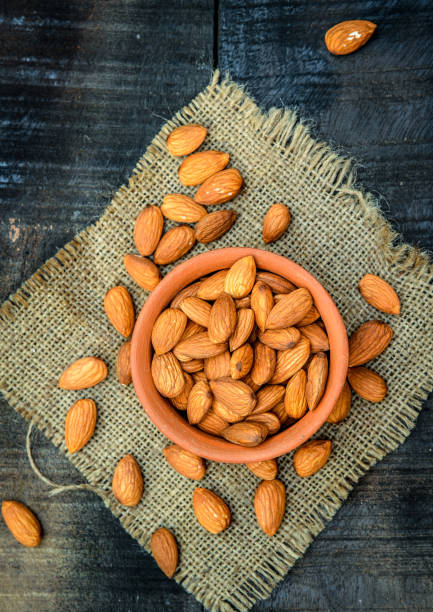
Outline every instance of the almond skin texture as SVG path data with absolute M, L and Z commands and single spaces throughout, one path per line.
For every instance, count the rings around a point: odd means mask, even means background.
M 179 223 L 194 223 L 198 221 L 208 213 L 205 208 L 187 196 L 177 193 L 167 194 L 164 198 L 161 207 L 161 211 L 164 217 Z
M 256 342 L 254 349 L 254 363 L 251 372 L 251 379 L 258 385 L 262 385 L 268 382 L 274 374 L 276 365 L 276 353 L 274 350 L 260 342 Z
M 270 287 L 261 281 L 257 281 L 254 286 L 251 293 L 251 307 L 255 315 L 256 323 L 261 332 L 265 332 L 267 318 L 274 305 L 274 299 Z
M 215 412 L 213 409 L 210 409 L 206 415 L 198 424 L 199 429 L 203 430 L 207 433 L 218 436 L 229 426 L 229 423 L 225 421 L 219 416 Z
M 203 381 L 206 382 L 208 382 L 207 378 L 203 370 L 202 370 L 193 374 L 192 376 L 195 383 Z
M 212 405 L 212 409 L 218 416 L 229 424 L 237 423 L 244 420 L 245 416 L 243 413 L 235 412 L 229 407 L 215 399 L 214 400 Z
M 188 226 L 182 225 L 174 228 L 165 233 L 159 243 L 154 255 L 154 262 L 159 265 L 165 265 L 175 261 L 187 253 L 195 244 L 195 234 L 193 229 Z
M 308 367 L 307 375 L 306 394 L 307 404 L 310 410 L 314 410 L 317 406 L 324 393 L 327 381 L 328 373 L 328 360 L 326 354 L 322 352 L 320 352 L 314 355 Z
M 132 380 L 130 358 L 131 344 L 130 340 L 122 344 L 119 350 L 117 359 L 116 368 L 117 376 L 120 384 L 125 385 L 129 385 Z
M 347 382 L 345 382 L 343 389 L 332 411 L 328 417 L 327 422 L 335 424 L 339 423 L 347 417 L 350 410 L 351 404 L 351 391 L 349 386 Z
M 210 340 L 207 332 L 203 332 L 195 334 L 191 337 L 178 343 L 174 349 L 174 353 L 177 358 L 181 360 L 196 359 L 200 359 L 207 358 L 218 355 L 227 350 L 227 343 L 215 343 Z
M 178 396 L 182 391 L 185 385 L 185 378 L 179 363 L 178 361 L 172 352 L 168 352 L 161 355 L 156 354 L 153 356 L 151 368 L 152 377 L 155 385 L 160 394 L 166 397 L 171 398 Z
M 207 214 L 200 219 L 196 226 L 195 235 L 198 242 L 205 244 L 215 241 L 225 234 L 233 225 L 237 217 L 237 213 L 230 209 L 222 210 Z
M 261 423 L 265 425 L 268 429 L 269 435 L 273 435 L 278 432 L 281 426 L 280 422 L 276 414 L 272 412 L 267 412 L 260 414 L 253 414 L 247 417 L 246 422 L 250 421 L 254 421 L 257 423 Z
M 204 366 L 204 361 L 202 360 L 192 359 L 192 360 L 185 362 L 181 362 L 181 366 L 184 371 L 191 374 L 199 372 L 203 370 Z
M 185 330 L 187 323 L 187 317 L 185 313 L 178 309 L 172 308 L 167 308 L 158 317 L 153 325 L 151 338 L 153 347 L 157 355 L 163 354 L 171 350 L 180 340 Z
M 278 418 L 282 426 L 287 424 L 288 423 L 290 419 L 285 409 L 284 402 L 279 402 L 272 410 L 272 411 Z
M 222 432 L 222 436 L 228 441 L 235 444 L 247 447 L 253 447 L 257 446 L 263 442 L 268 434 L 268 429 L 265 424 L 254 421 L 244 421 L 232 425 Z
M 237 299 L 235 299 L 236 310 L 237 309 L 249 309 L 251 305 L 251 300 L 250 295 L 248 295 L 243 298 Z
M 105 295 L 104 304 L 105 311 L 108 318 L 117 331 L 125 337 L 129 337 L 133 330 L 135 322 L 135 315 L 133 302 L 130 294 L 126 288 L 122 286 L 116 286 L 109 290 Z
M 400 314 L 401 307 L 400 305 L 400 301 L 397 294 L 390 284 L 378 276 L 366 273 L 358 283 L 358 287 L 361 294 L 365 301 L 375 308 L 383 312 L 396 315 Z
M 245 466 L 254 474 L 258 477 L 263 480 L 274 480 L 278 473 L 278 468 L 277 463 L 275 459 L 257 462 L 246 463 Z
M 201 282 L 197 292 L 197 297 L 206 300 L 215 300 L 226 292 L 224 290 L 225 279 L 228 273 L 228 269 L 225 270 L 221 270 L 217 272 L 206 278 Z
M 210 316 L 208 328 L 208 334 L 211 341 L 217 343 L 226 342 L 234 332 L 237 320 L 237 312 L 232 296 L 224 294 L 216 299 L 210 311 Z
M 174 129 L 169 135 L 166 142 L 169 153 L 174 156 L 179 156 L 188 155 L 201 146 L 207 135 L 207 129 L 199 124 L 187 124 Z
M 255 282 L 256 268 L 255 259 L 251 256 L 246 256 L 235 262 L 230 268 L 225 280 L 225 291 L 234 298 L 241 298 L 247 296 L 250 292 Z
M 243 308 L 237 311 L 237 323 L 229 342 L 231 352 L 233 352 L 246 342 L 250 336 L 255 323 L 255 319 L 253 311 L 248 308 Z
M 173 299 L 169 307 L 175 308 L 179 308 L 181 303 L 186 297 L 195 296 L 202 281 L 198 281 L 191 284 L 182 289 Z
M 225 378 L 230 377 L 230 354 L 227 350 L 218 355 L 204 360 L 204 371 L 209 381 L 210 380 L 216 380 L 220 378 Z
M 387 385 L 383 378 L 378 374 L 372 370 L 365 367 L 356 367 L 348 369 L 348 379 L 351 386 L 354 391 L 363 398 L 371 402 L 379 402 L 383 400 L 387 392 Z
M 185 372 L 184 375 L 185 384 L 180 394 L 175 396 L 171 398 L 171 402 L 178 410 L 187 411 L 187 404 L 190 392 L 194 384 L 194 382 L 192 378 L 189 374 Z
M 95 402 L 90 399 L 81 399 L 74 403 L 68 412 L 65 421 L 65 443 L 69 453 L 73 454 L 85 446 L 92 436 L 96 427 L 97 413 Z
M 349 367 L 362 365 L 376 357 L 386 349 L 392 339 L 393 333 L 391 327 L 384 323 L 376 320 L 371 320 L 360 326 L 351 336 L 349 342 Z
M 302 368 L 292 377 L 290 379 L 287 384 L 284 400 L 284 404 L 288 417 L 295 419 L 300 419 L 306 413 L 307 409 L 306 387 L 307 379 L 306 373 Z
M 286 493 L 285 488 L 282 482 L 278 480 L 265 480 L 259 484 L 256 491 L 254 505 L 257 521 L 262 530 L 271 537 L 275 534 L 280 526 L 284 516 L 286 501 Z
M 267 319 L 266 326 L 267 329 L 280 329 L 289 327 L 294 325 L 302 319 L 312 306 L 312 298 L 310 292 L 303 287 L 292 292 L 278 302 L 271 311 Z
M 253 362 L 254 354 L 251 345 L 247 343 L 237 349 L 232 353 L 230 361 L 230 374 L 232 378 L 236 380 L 244 377 L 250 370 L 252 366 Z
M 286 279 L 276 274 L 266 271 L 262 270 L 258 270 L 256 276 L 256 281 L 261 281 L 267 284 L 271 289 L 274 293 L 281 294 L 287 294 L 295 290 L 296 286 L 292 283 Z
M 229 168 L 216 173 L 206 180 L 198 189 L 195 195 L 195 201 L 201 204 L 208 205 L 217 205 L 222 204 L 236 197 L 242 188 L 243 180 L 242 176 L 238 170 L 234 168 Z
M 1 512 L 4 520 L 8 528 L 16 540 L 23 545 L 27 547 L 35 547 L 40 544 L 42 537 L 42 532 L 40 523 L 34 513 L 26 506 L 21 502 L 9 500 L 3 500 L 1 508 Z
M 187 410 L 187 417 L 190 424 L 196 424 L 203 420 L 203 419 L 211 407 L 213 399 L 209 384 L 203 380 L 194 384 L 188 397 Z
M 331 54 L 336 55 L 344 55 L 349 54 L 355 51 L 365 44 L 370 39 L 376 28 L 376 24 L 366 20 L 349 20 L 338 23 L 326 32 L 325 37 L 325 44 Z
M 307 477 L 311 476 L 321 469 L 325 464 L 330 456 L 332 444 L 330 440 L 311 440 L 296 450 L 293 458 L 293 462 L 295 470 L 300 477 Z
M 245 417 L 252 412 L 257 400 L 255 395 L 251 388 L 242 381 L 229 379 L 219 379 L 214 381 L 210 381 L 210 386 L 213 394 L 216 399 L 230 408 L 234 412 Z
M 291 219 L 291 213 L 287 206 L 280 203 L 276 203 L 268 209 L 263 223 L 262 236 L 265 243 L 269 243 L 278 240 L 287 229 L 289 227 Z
M 310 341 L 311 351 L 313 353 L 329 350 L 329 341 L 326 332 L 316 323 L 308 325 L 301 328 L 301 333 Z
M 124 265 L 129 275 L 139 286 L 147 291 L 153 291 L 160 281 L 161 277 L 158 267 L 150 260 L 148 258 L 139 256 L 132 254 L 128 254 L 124 256 Z
M 310 354 L 310 343 L 305 337 L 301 337 L 297 344 L 292 348 L 280 351 L 278 351 L 276 365 L 274 374 L 270 382 L 273 384 L 278 384 L 286 381 L 304 366 Z
M 320 314 L 316 307 L 315 308 L 314 303 L 306 314 L 297 324 L 298 327 L 301 327 L 309 325 L 313 323 L 319 319 L 320 318 Z
M 277 330 L 267 330 L 264 332 L 260 332 L 258 336 L 260 341 L 267 346 L 276 350 L 284 350 L 288 348 L 293 348 L 300 339 L 300 331 L 295 327 L 290 327 Z
M 168 462 L 170 466 L 183 476 L 195 480 L 201 480 L 205 476 L 206 470 L 204 459 L 186 450 L 175 444 L 163 448 L 163 453 L 167 462 Z
M 262 414 L 267 412 L 271 410 L 283 399 L 285 392 L 284 386 L 278 385 L 266 385 L 257 391 L 257 403 L 251 415 L 254 416 Z
M 230 158 L 229 154 L 223 152 L 211 150 L 195 153 L 186 158 L 179 167 L 178 174 L 180 182 L 186 186 L 194 186 L 202 183 L 214 174 L 224 169 L 228 163 Z
M 192 321 L 188 321 L 184 331 L 179 341 L 180 342 L 181 342 L 199 333 L 207 333 L 206 328 L 203 327 Z
M 158 206 L 147 206 L 138 216 L 135 224 L 134 233 L 134 242 L 139 253 L 143 256 L 150 256 L 155 250 L 161 237 L 163 229 L 163 216 Z
M 208 327 L 211 310 L 211 305 L 207 302 L 197 297 L 186 297 L 180 305 L 180 309 L 184 312 L 187 317 L 199 325 L 204 327 Z
M 89 388 L 94 386 L 106 378 L 108 373 L 107 367 L 101 359 L 93 357 L 84 357 L 72 363 L 62 374 L 57 385 L 61 388 L 71 390 L 79 390 Z
M 112 486 L 113 494 L 120 503 L 125 506 L 136 506 L 141 499 L 143 491 L 143 477 L 137 462 L 133 456 L 128 454 L 119 461 L 115 470 L 113 477 Z
M 172 578 L 176 570 L 178 563 L 178 549 L 176 541 L 172 533 L 165 528 L 160 528 L 152 534 L 150 545 L 152 554 L 158 566 L 168 578 Z
M 204 529 L 213 534 L 217 534 L 229 527 L 231 520 L 231 515 L 230 510 L 226 503 L 218 496 L 208 489 L 197 487 L 193 493 L 193 509 L 197 520 Z

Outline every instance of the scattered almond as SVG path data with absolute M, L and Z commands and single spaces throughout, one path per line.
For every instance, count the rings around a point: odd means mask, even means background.
M 196 226 L 195 235 L 198 242 L 205 244 L 215 241 L 225 234 L 233 225 L 237 217 L 237 213 L 230 209 L 222 210 L 207 214 L 200 219 Z
M 179 179 L 182 184 L 186 186 L 192 186 L 200 184 L 214 174 L 225 168 L 229 161 L 230 155 L 221 151 L 209 150 L 192 154 L 183 161 L 179 168 L 178 173 Z
M 360 326 L 351 336 L 349 342 L 349 367 L 362 365 L 376 357 L 386 349 L 392 338 L 393 332 L 390 326 L 382 322 L 375 320 L 371 320 Z
M 108 373 L 107 367 L 101 359 L 93 357 L 84 357 L 71 364 L 62 374 L 59 380 L 58 385 L 60 388 L 72 390 L 79 390 L 89 388 L 94 386 L 106 378 Z
M 117 331 L 125 337 L 129 337 L 132 333 L 135 321 L 135 315 L 133 302 L 130 294 L 126 288 L 122 286 L 117 286 L 110 289 L 105 295 L 104 304 L 105 311 L 108 318 Z
M 262 461 L 246 463 L 245 466 L 254 474 L 258 477 L 264 480 L 274 480 L 278 473 L 278 468 L 277 463 L 275 459 Z
M 387 392 L 387 384 L 381 376 L 372 370 L 365 367 L 352 367 L 348 369 L 348 378 L 350 385 L 355 392 L 363 398 L 371 402 L 379 402 L 383 400 Z
M 210 533 L 217 534 L 229 527 L 231 520 L 231 515 L 230 510 L 226 503 L 217 495 L 208 489 L 200 487 L 196 487 L 193 493 L 193 509 L 196 517 L 201 526 Z
M 397 294 L 390 284 L 378 276 L 371 274 L 367 274 L 362 277 L 358 284 L 359 290 L 363 298 L 371 305 L 375 308 L 383 312 L 396 315 L 400 314 L 400 301 Z
M 130 277 L 142 288 L 148 291 L 153 291 L 159 283 L 161 279 L 160 273 L 158 268 L 150 259 L 132 254 L 128 254 L 124 256 L 124 266 Z
M 328 30 L 325 35 L 325 44 L 331 54 L 338 55 L 343 55 L 351 53 L 355 51 L 365 44 L 370 38 L 374 32 L 377 26 L 370 21 L 364 20 L 349 20 L 338 23 Z
M 195 480 L 200 480 L 204 478 L 206 471 L 205 463 L 203 459 L 189 451 L 181 448 L 179 445 L 173 444 L 163 449 L 163 453 L 170 466 L 183 476 Z
M 255 494 L 254 506 L 258 524 L 267 535 L 271 537 L 276 533 L 280 526 L 284 516 L 286 501 L 286 492 L 282 481 L 276 480 L 265 480 L 259 484 Z
M 206 205 L 217 205 L 222 204 L 232 199 L 238 195 L 242 187 L 243 181 L 242 176 L 238 170 L 234 168 L 230 168 L 218 172 L 209 177 L 198 189 L 194 198 L 196 202 Z
M 143 491 L 143 478 L 137 462 L 131 454 L 126 454 L 118 463 L 113 476 L 112 485 L 113 494 L 120 503 L 125 506 L 136 506 L 141 499 Z
M 158 206 L 147 206 L 138 216 L 135 224 L 134 233 L 134 241 L 138 251 L 143 256 L 150 256 L 155 250 L 161 237 L 163 229 L 163 216 Z
M 1 513 L 6 524 L 11 533 L 19 543 L 27 547 L 35 547 L 40 544 L 42 537 L 42 529 L 39 521 L 33 512 L 21 502 L 10 500 L 3 500 L 1 508 Z
M 176 570 L 178 563 L 178 549 L 176 541 L 172 533 L 165 528 L 160 528 L 152 534 L 150 545 L 152 554 L 158 566 L 168 578 L 172 578 Z
M 287 229 L 291 220 L 291 213 L 287 206 L 280 203 L 276 203 L 269 208 L 264 219 L 262 231 L 262 236 L 265 243 L 269 243 L 278 240 Z
M 330 440 L 311 440 L 296 450 L 293 458 L 293 462 L 295 470 L 300 477 L 308 477 L 313 475 L 323 467 L 327 461 L 330 455 L 332 445 Z
M 82 399 L 75 402 L 69 410 L 66 417 L 65 424 L 65 443 L 69 453 L 73 454 L 84 447 L 93 435 L 96 426 L 97 414 L 96 406 L 94 401 L 90 399 Z
M 179 156 L 188 155 L 197 149 L 202 144 L 206 137 L 207 133 L 207 129 L 199 124 L 187 124 L 174 129 L 169 135 L 166 142 L 169 153 L 174 156 Z
M 168 194 L 163 198 L 163 202 L 161 206 L 161 211 L 164 216 L 165 217 L 173 221 L 181 223 L 193 223 L 197 222 L 208 213 L 205 208 L 187 196 L 177 193 L 171 193 L 173 194 Z
M 154 254 L 154 262 L 159 265 L 165 265 L 175 261 L 187 253 L 195 244 L 195 234 L 193 229 L 189 226 L 181 225 L 169 230 L 161 239 Z

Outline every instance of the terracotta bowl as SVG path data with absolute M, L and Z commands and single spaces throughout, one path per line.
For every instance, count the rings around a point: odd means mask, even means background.
M 345 325 L 333 300 L 321 284 L 303 268 L 292 261 L 271 252 L 250 248 L 224 248 L 196 256 L 174 268 L 160 283 L 148 298 L 138 317 L 132 338 L 131 357 L 132 378 L 138 398 L 150 419 L 165 436 L 182 447 L 204 458 L 220 462 L 239 463 L 260 461 L 278 457 L 294 449 L 309 439 L 325 422 L 342 390 L 346 378 L 348 363 L 348 343 Z M 206 433 L 191 425 L 155 388 L 151 375 L 151 331 L 156 318 L 182 288 L 207 274 L 229 267 L 240 258 L 247 255 L 253 255 L 259 268 L 281 275 L 298 286 L 307 288 L 311 293 L 325 325 L 330 343 L 330 360 L 327 386 L 321 401 L 314 411 L 309 411 L 304 417 L 287 429 L 267 439 L 260 446 L 247 448 L 230 443 L 221 438 Z

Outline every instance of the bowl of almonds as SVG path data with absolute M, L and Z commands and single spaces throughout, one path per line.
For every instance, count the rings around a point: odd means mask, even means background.
M 145 303 L 135 325 L 131 347 L 131 370 L 136 393 L 148 416 L 164 435 L 179 446 L 201 457 L 221 462 L 244 463 L 268 460 L 285 454 L 307 441 L 327 419 L 342 392 L 348 369 L 348 343 L 345 325 L 329 293 L 310 273 L 296 263 L 274 253 L 253 248 L 225 248 L 198 255 L 175 267 L 157 286 Z

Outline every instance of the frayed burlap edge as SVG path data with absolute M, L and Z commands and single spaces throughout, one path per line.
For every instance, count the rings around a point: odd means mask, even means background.
M 13 295 L 0 307 L 0 324 L 8 325 L 21 308 L 25 308 L 34 290 L 55 279 L 79 257 L 82 247 L 92 240 L 93 234 L 115 210 L 115 204 L 122 201 L 123 194 L 146 178 L 147 170 L 159 155 L 165 153 L 165 140 L 170 131 L 178 125 L 190 121 L 204 97 L 210 96 L 236 108 L 240 121 L 248 122 L 248 126 L 268 141 L 282 157 L 295 154 L 296 163 L 302 164 L 313 179 L 317 181 L 345 206 L 350 206 L 362 220 L 380 248 L 385 262 L 415 282 L 431 283 L 433 278 L 433 266 L 427 253 L 404 243 L 382 215 L 376 198 L 356 187 L 353 161 L 332 150 L 328 144 L 316 141 L 310 134 L 309 128 L 298 117 L 296 111 L 285 109 L 273 109 L 264 114 L 243 89 L 226 77 L 222 81 L 217 70 L 208 87 L 166 123 L 137 164 L 128 186 L 121 187 L 100 219 L 80 233 L 45 264 Z M 248 581 L 240 585 L 223 601 L 218 602 L 192 581 L 180 567 L 175 579 L 210 610 L 217 611 L 247 610 L 259 600 L 266 599 L 299 557 L 303 555 L 311 542 L 338 510 L 357 481 L 378 461 L 401 444 L 413 428 L 422 404 L 433 384 L 433 375 L 426 377 L 426 388 L 414 391 L 403 414 L 396 415 L 390 431 L 383 432 L 374 449 L 369 449 L 357 460 L 346 477 L 333 485 L 329 491 L 326 502 L 312 518 L 313 522 L 291 535 L 292 541 L 280 545 L 272 561 L 262 561 Z M 5 398 L 16 411 L 39 427 L 50 440 L 54 432 L 34 414 L 6 389 L 3 393 Z M 95 471 L 88 458 L 76 456 L 73 463 L 86 477 Z M 148 544 L 139 530 L 131 530 L 130 534 L 149 551 Z M 118 517 L 120 512 L 101 491 L 105 505 Z M 123 526 L 131 528 L 128 519 L 121 519 Z

